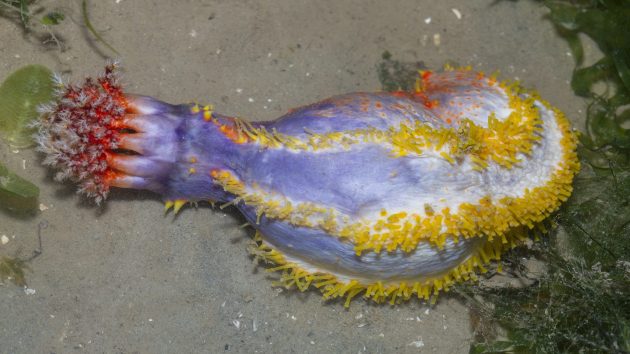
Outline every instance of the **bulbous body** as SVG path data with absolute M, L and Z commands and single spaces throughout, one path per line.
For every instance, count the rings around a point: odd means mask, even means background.
M 66 87 L 57 103 L 45 109 L 39 136 L 40 150 L 48 155 L 46 162 L 61 170 L 59 177 L 79 181 L 81 190 L 99 202 L 105 197 L 110 186 L 145 189 L 161 194 L 168 208 L 180 209 L 186 202 L 205 201 L 234 204 L 257 231 L 251 252 L 282 272 L 281 283 L 304 290 L 312 286 L 322 290 L 326 298 L 345 297 L 348 301 L 358 295 L 380 302 L 395 302 L 415 296 L 428 299 L 458 280 L 473 278 L 476 270 L 515 244 L 570 196 L 572 179 L 579 167 L 575 154 L 575 140 L 563 115 L 533 93 L 468 70 L 422 73 L 415 92 L 354 93 L 335 97 L 295 110 L 272 122 L 251 122 L 218 114 L 208 105 L 170 105 L 149 97 L 126 95 L 119 87 L 112 67 L 108 67 L 104 76 L 81 87 Z

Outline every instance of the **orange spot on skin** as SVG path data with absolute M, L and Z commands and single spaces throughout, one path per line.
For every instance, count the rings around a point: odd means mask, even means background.
M 224 125 L 220 125 L 220 126 L 219 130 L 228 138 L 232 141 L 238 144 L 242 144 L 248 141 L 247 137 L 243 134 L 242 134 L 232 127 L 230 126 Z
M 411 95 L 408 92 L 400 90 L 396 91 L 391 92 L 391 96 L 392 95 L 396 97 L 408 97 Z
M 250 140 L 244 132 L 243 134 L 240 130 L 236 129 L 236 123 L 229 121 L 228 124 L 224 124 L 216 120 L 211 120 L 217 127 L 218 125 L 219 130 L 222 134 L 233 142 L 239 144 L 248 143 Z M 232 117 L 231 120 L 235 120 Z
M 430 100 L 428 96 L 423 92 L 417 92 L 413 95 L 415 99 L 421 101 L 424 106 L 429 109 L 435 108 L 439 106 L 439 101 L 437 100 Z
M 439 106 L 439 101 L 435 100 L 431 101 L 430 100 L 426 100 L 424 103 L 425 107 L 429 108 L 430 109 L 435 108 Z
M 375 107 L 378 109 L 382 109 L 383 107 L 382 103 L 379 101 L 378 100 L 375 104 Z

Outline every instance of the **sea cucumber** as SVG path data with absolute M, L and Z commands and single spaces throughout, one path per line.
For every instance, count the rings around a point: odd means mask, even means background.
M 580 168 L 576 155 L 576 139 L 565 116 L 534 92 L 469 69 L 446 68 L 443 72 L 420 71 L 414 92 L 349 93 L 293 110 L 272 122 L 252 122 L 216 113 L 211 105 L 188 104 L 173 105 L 148 97 L 124 93 L 116 73 L 116 65 L 108 65 L 100 78 L 88 78 L 81 86 L 58 82 L 57 100 L 42 107 L 37 139 L 39 148 L 46 156 L 44 163 L 57 170 L 57 180 L 69 179 L 79 184 L 79 192 L 99 203 L 105 199 L 111 187 L 145 189 L 161 195 L 168 209 L 178 212 L 188 202 L 207 201 L 236 206 L 256 231 L 250 252 L 281 273 L 280 283 L 303 291 L 314 286 L 327 298 L 345 298 L 346 307 L 355 296 L 394 304 L 414 297 L 434 301 L 437 294 L 456 282 L 476 278 L 476 273 L 506 250 L 520 243 L 571 195 L 573 177 Z

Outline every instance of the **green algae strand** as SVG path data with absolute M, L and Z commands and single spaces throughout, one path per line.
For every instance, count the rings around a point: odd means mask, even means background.
M 21 68 L 14 72 L 4 81 L 0 87 L 0 134 L 12 148 L 22 148 L 30 146 L 32 143 L 32 137 L 33 131 L 28 125 L 37 117 L 37 106 L 52 100 L 53 87 L 52 72 L 47 68 L 40 65 L 29 65 Z
M 9 171 L 5 166 L 0 163 L 0 207 L 12 211 L 12 212 L 23 213 L 36 210 L 39 194 L 39 188 L 30 182 Z

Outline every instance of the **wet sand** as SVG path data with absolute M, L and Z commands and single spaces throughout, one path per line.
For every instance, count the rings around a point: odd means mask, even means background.
M 32 218 L 18 219 L 0 211 L 0 233 L 10 238 L 6 245 L 0 245 L 0 256 L 29 255 L 37 246 L 37 224 L 45 219 L 49 226 L 43 233 L 43 254 L 30 263 L 31 271 L 27 273 L 28 290 L 9 283 L 0 286 L 0 353 L 65 353 L 69 352 L 142 353 L 182 352 L 291 353 L 347 352 L 352 353 L 422 352 L 431 353 L 467 353 L 472 336 L 467 308 L 451 295 L 442 296 L 434 307 L 415 300 L 399 306 L 376 306 L 357 298 L 347 311 L 340 302 L 323 302 L 318 292 L 284 291 L 271 287 L 270 274 L 254 265 L 246 250 L 252 231 L 237 227 L 244 222 L 233 210 L 213 210 L 206 205 L 185 209 L 176 217 L 163 215 L 164 206 L 155 194 L 131 191 L 115 191 L 103 209 L 94 207 L 77 197 L 72 186 L 55 183 L 32 148 L 15 152 L 0 143 L 0 161 L 41 187 L 42 211 Z M 194 101 L 214 104 L 216 111 L 253 120 L 271 120 L 292 108 L 344 92 L 380 90 L 376 67 L 386 49 L 399 61 L 422 61 L 430 68 L 439 69 L 447 60 L 488 72 L 500 70 L 502 79 L 518 79 L 564 111 L 574 122 L 580 120 L 583 102 L 572 95 L 568 81 L 574 64 L 566 44 L 543 19 L 546 9 L 534 1 L 332 1 L 205 1 L 109 0 L 89 2 L 90 18 L 103 37 L 121 53 L 117 56 L 93 40 L 82 25 L 80 3 L 73 1 L 42 1 L 37 4 L 52 10 L 57 5 L 68 18 L 54 30 L 63 41 L 63 52 L 53 45 L 43 46 L 36 36 L 24 35 L 18 23 L 0 17 L 0 79 L 25 64 L 40 63 L 78 80 L 102 69 L 105 55 L 121 58 L 127 91 L 150 95 L 175 104 Z

